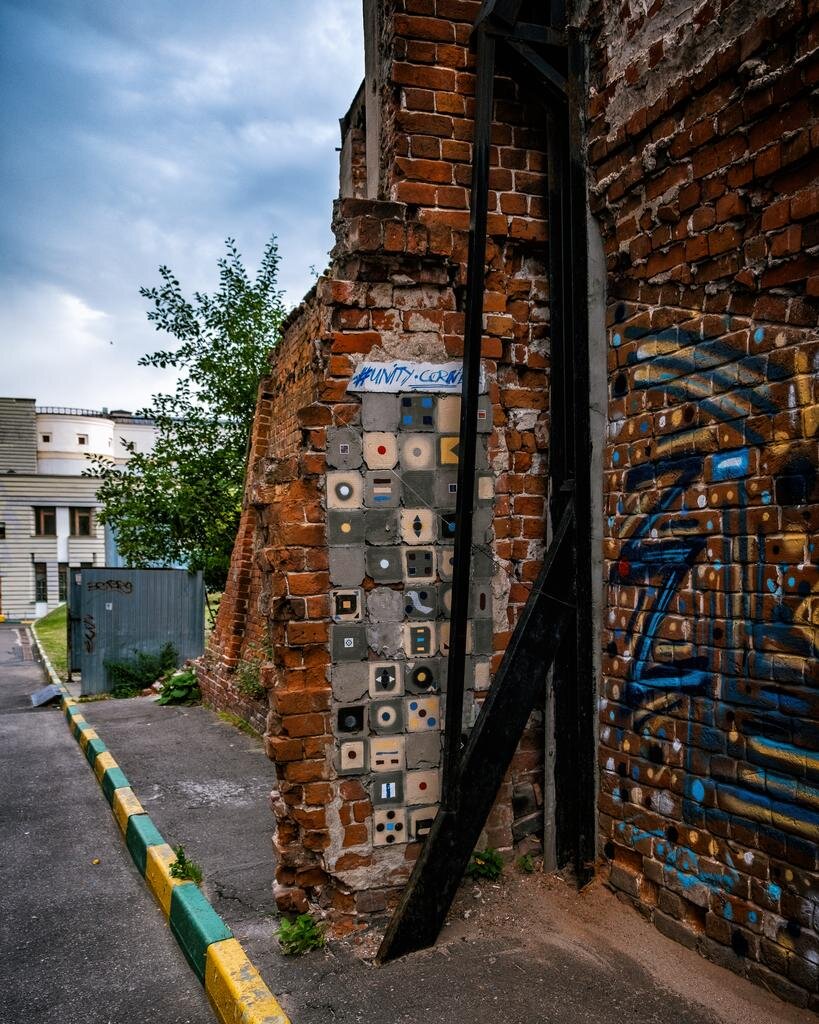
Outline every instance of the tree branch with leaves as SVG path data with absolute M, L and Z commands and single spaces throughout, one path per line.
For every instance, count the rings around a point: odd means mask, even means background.
M 252 280 L 232 239 L 226 241 L 226 254 L 218 261 L 219 283 L 213 294 L 198 292 L 186 299 L 178 280 L 167 266 L 159 267 L 160 285 L 139 290 L 151 305 L 147 315 L 159 330 L 177 340 L 175 345 L 141 357 L 139 365 L 179 371 L 175 392 L 154 394 L 151 406 L 138 414 L 152 418 L 158 430 L 155 445 L 150 452 L 136 451 L 132 443 L 124 443 L 130 457 L 123 467 L 102 456 L 93 456 L 85 474 L 99 479 L 100 520 L 113 528 L 120 553 L 130 567 L 182 564 L 203 572 L 208 589 L 223 589 L 241 513 L 245 470 L 259 383 L 268 369 L 270 353 L 277 343 L 286 311 L 277 282 L 279 259 L 275 236 L 265 248 L 258 272 Z

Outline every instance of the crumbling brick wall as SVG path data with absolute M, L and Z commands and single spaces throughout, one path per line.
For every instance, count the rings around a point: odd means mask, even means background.
M 328 542 L 327 447 L 347 425 L 361 430 L 362 399 L 347 387 L 360 361 L 404 359 L 443 363 L 462 355 L 473 71 L 468 39 L 479 3 L 377 3 L 373 63 L 378 69 L 380 165 L 366 180 L 377 183 L 377 194 L 362 200 L 361 136 L 343 141 L 342 152 L 351 156 L 341 184 L 350 194 L 335 206 L 336 244 L 330 269 L 288 324 L 261 390 L 260 415 L 270 418 L 266 441 L 253 449 L 247 486 L 246 511 L 222 614 L 202 674 L 206 694 L 228 693 L 249 632 L 264 626 L 268 655 L 261 671 L 269 702 L 265 742 L 280 780 L 272 801 L 276 822 L 277 902 L 284 910 L 320 909 L 341 928 L 392 907 L 420 849 L 419 841 L 390 846 L 377 844 L 372 781 L 340 772 L 339 710 L 347 703 L 330 651 L 336 631 L 330 597 L 338 592 Z M 494 566 L 491 581 L 494 599 L 485 665 L 494 671 L 538 571 L 544 545 L 548 438 L 548 295 L 545 264 L 543 136 L 509 81 L 500 79 L 493 146 L 483 352 L 489 402 L 488 469 L 494 484 L 491 525 L 486 536 Z M 504 849 L 541 829 L 542 716 L 535 713 L 487 825 L 485 842 Z M 479 703 L 491 676 L 475 670 L 472 688 Z M 344 120 L 350 131 L 361 131 L 360 95 L 353 115 Z M 377 584 L 367 575 L 361 588 L 367 601 Z
M 611 884 L 649 916 L 661 931 L 802 1005 L 817 1007 L 819 956 L 819 728 L 817 623 L 819 571 L 819 465 L 817 459 L 819 340 L 819 221 L 817 83 L 819 79 L 819 5 L 801 0 L 755 4 L 667 0 L 650 5 L 629 1 L 591 4 L 592 58 L 589 116 L 592 208 L 602 229 L 608 267 L 609 404 L 605 478 L 607 610 L 600 719 L 600 831 Z

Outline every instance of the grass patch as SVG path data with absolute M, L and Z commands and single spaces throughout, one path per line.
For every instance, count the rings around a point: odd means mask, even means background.
M 169 866 L 169 870 L 171 877 L 181 880 L 190 880 L 201 886 L 203 875 L 201 866 L 194 861 L 188 859 L 182 845 L 178 845 L 173 848 L 176 858 Z
M 292 923 L 285 918 L 280 921 L 280 929 L 277 936 L 282 951 L 285 955 L 299 956 L 310 951 L 323 948 L 325 944 L 324 926 L 308 914 L 300 914 Z
M 57 674 L 61 680 L 66 680 L 68 672 L 67 632 L 67 606 L 63 604 L 35 623 L 37 636 L 43 649 L 51 662 Z
M 258 740 L 262 740 L 262 735 L 258 732 L 248 723 L 234 713 L 226 711 L 219 711 L 216 716 L 222 721 L 236 728 L 240 731 Z

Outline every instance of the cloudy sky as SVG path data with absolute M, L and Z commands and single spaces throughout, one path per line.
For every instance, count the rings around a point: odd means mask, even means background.
M 332 241 L 329 224 L 338 178 L 338 125 L 364 74 L 359 0 L 0 0 L 0 79 L 2 134 L 0 153 L 0 395 L 35 397 L 40 405 L 138 408 L 166 384 L 159 371 L 135 366 L 140 354 L 161 346 L 137 289 L 157 281 L 156 267 L 168 263 L 187 291 L 211 289 L 225 238 L 233 235 L 249 267 L 254 268 L 270 234 L 277 235 L 282 263 L 279 282 L 293 305 L 311 284 L 311 265 L 323 270 Z

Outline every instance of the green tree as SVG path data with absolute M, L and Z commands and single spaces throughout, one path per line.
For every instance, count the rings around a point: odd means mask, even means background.
M 258 273 L 252 280 L 232 239 L 226 241 L 227 254 L 219 260 L 219 286 L 212 295 L 196 292 L 191 300 L 184 296 L 179 282 L 166 265 L 159 268 L 161 284 L 139 291 L 152 304 L 147 318 L 177 341 L 177 345 L 141 357 L 139 365 L 179 370 L 175 392 L 154 394 L 151 406 L 139 413 L 153 418 L 159 431 L 152 452 L 141 452 L 128 445 L 130 460 L 121 468 L 105 457 L 93 457 L 86 475 L 100 478 L 101 521 L 113 526 L 121 555 L 134 567 L 182 563 L 202 572 L 209 589 L 223 589 L 241 513 L 246 459 L 259 382 L 268 367 L 268 357 L 277 342 L 286 311 L 277 284 L 279 257 L 275 237 L 266 246 Z

